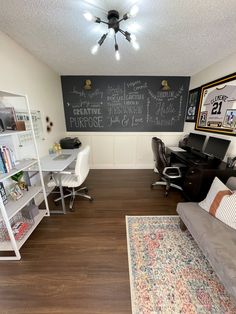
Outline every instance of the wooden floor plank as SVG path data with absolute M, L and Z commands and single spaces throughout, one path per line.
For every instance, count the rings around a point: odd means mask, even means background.
M 29 239 L 21 249 L 22 260 L 18 262 L 0 262 L 0 314 L 19 314 L 23 313 L 42 314 L 121 314 L 131 313 L 128 266 L 125 220 L 125 215 L 171 215 L 176 214 L 176 204 L 182 199 L 179 191 L 172 190 L 167 198 L 164 195 L 163 187 L 157 187 L 151 191 L 150 184 L 156 179 L 156 175 L 150 170 L 91 170 L 86 182 L 89 192 L 95 199 L 93 203 L 82 199 L 77 199 L 74 206 L 75 212 L 70 212 L 66 215 L 52 216 L 44 219 Z

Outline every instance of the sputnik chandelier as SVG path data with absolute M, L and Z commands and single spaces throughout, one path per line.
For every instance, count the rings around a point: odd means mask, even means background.
M 89 12 L 84 13 L 84 15 L 85 19 L 89 21 L 93 21 L 96 23 L 102 23 L 107 25 L 108 29 L 106 33 L 104 33 L 95 46 L 92 47 L 91 52 L 92 54 L 96 54 L 99 48 L 103 43 L 107 37 L 114 37 L 115 49 L 115 54 L 116 60 L 120 60 L 120 56 L 119 49 L 117 41 L 117 33 L 120 32 L 126 39 L 126 40 L 130 42 L 135 50 L 138 50 L 140 47 L 138 43 L 134 34 L 131 34 L 127 31 L 125 31 L 120 28 L 120 24 L 121 22 L 133 17 L 137 15 L 139 9 L 137 5 L 134 5 L 128 13 L 124 14 L 122 18 L 120 20 L 119 13 L 119 12 L 115 10 L 110 10 L 108 13 L 107 17 L 108 21 L 104 21 L 99 18 L 94 16 Z

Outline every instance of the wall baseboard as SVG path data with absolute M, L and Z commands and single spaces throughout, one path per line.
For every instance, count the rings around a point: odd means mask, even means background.
M 96 165 L 91 165 L 91 169 L 131 169 L 129 170 L 136 169 L 151 169 L 153 170 L 154 165 L 152 164 L 139 164 L 135 165 L 131 164 L 119 164 L 115 165 L 107 164 L 100 164 L 98 165 L 94 164 Z

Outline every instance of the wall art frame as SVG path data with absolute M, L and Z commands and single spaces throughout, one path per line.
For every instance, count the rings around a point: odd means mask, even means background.
M 227 135 L 236 136 L 236 73 L 234 73 L 229 75 L 206 84 L 201 87 L 201 90 L 197 117 L 195 125 L 195 130 L 215 133 Z
M 188 101 L 187 105 L 186 110 L 185 122 L 196 122 L 198 106 L 199 104 L 201 89 L 201 87 L 200 87 L 193 89 L 189 91 Z

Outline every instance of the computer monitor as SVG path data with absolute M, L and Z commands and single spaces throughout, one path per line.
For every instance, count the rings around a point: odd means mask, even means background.
M 188 138 L 187 145 L 189 148 L 194 149 L 198 151 L 201 151 L 203 147 L 206 137 L 205 135 L 198 134 L 194 133 L 190 133 Z
M 228 148 L 231 141 L 219 138 L 213 137 L 209 137 L 207 144 L 204 151 L 205 154 L 212 156 L 218 159 L 223 160 L 227 151 Z

